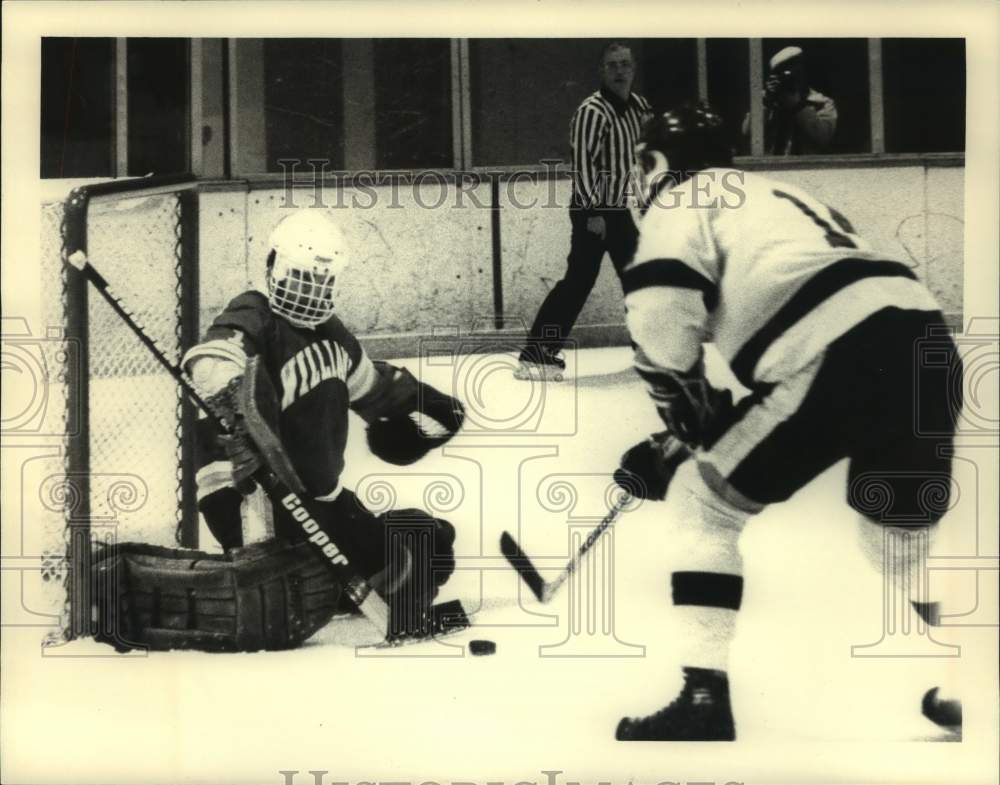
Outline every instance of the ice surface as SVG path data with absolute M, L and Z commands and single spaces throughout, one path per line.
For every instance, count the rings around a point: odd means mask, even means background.
M 509 529 L 549 576 L 570 554 L 569 532 L 592 528 L 606 512 L 611 472 L 623 451 L 660 425 L 623 348 L 569 352 L 568 382 L 542 385 L 513 380 L 514 354 L 397 361 L 442 390 L 458 392 L 469 408 L 469 426 L 449 446 L 408 469 L 387 466 L 368 454 L 359 421 L 353 421 L 345 479 L 370 506 L 427 506 L 456 525 L 459 569 L 438 600 L 461 599 L 474 621 L 473 628 L 443 640 L 384 651 L 352 647 L 375 640 L 363 619 L 337 619 L 298 651 L 234 655 L 177 652 L 125 657 L 85 640 L 38 655 L 36 629 L 5 635 L 5 644 L 28 651 L 37 680 L 8 684 L 8 700 L 38 690 L 18 722 L 58 739 L 61 761 L 91 760 L 105 780 L 117 780 L 115 750 L 130 745 L 143 764 L 123 771 L 127 779 L 279 782 L 278 769 L 329 769 L 342 780 L 395 771 L 423 771 L 427 777 L 470 779 L 478 772 L 517 772 L 540 778 L 535 762 L 579 776 L 611 776 L 599 761 L 679 761 L 672 751 L 626 753 L 611 739 L 620 716 L 655 711 L 670 700 L 680 681 L 674 644 L 684 631 L 675 625 L 668 598 L 669 572 L 681 555 L 671 549 L 671 530 L 684 522 L 665 520 L 662 504 L 647 503 L 620 518 L 603 550 L 604 573 L 588 563 L 548 606 L 537 605 L 499 555 L 499 533 Z M 937 729 L 919 715 L 919 698 L 928 687 L 946 680 L 957 659 L 851 657 L 851 647 L 875 642 L 882 636 L 882 583 L 854 547 L 852 514 L 843 502 L 845 469 L 839 464 L 787 503 L 771 508 L 750 523 L 743 538 L 746 588 L 730 669 L 740 745 L 809 740 L 900 740 L 932 737 Z M 494 657 L 465 657 L 463 644 L 474 637 L 497 641 Z M 711 758 L 699 751 L 684 758 L 685 766 Z M 752 780 L 753 768 L 730 773 L 731 778 Z M 74 734 L 80 722 L 89 729 L 85 741 Z M 659 779 L 682 776 L 673 767 Z

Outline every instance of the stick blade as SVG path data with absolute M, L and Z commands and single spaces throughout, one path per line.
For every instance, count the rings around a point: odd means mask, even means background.
M 347 594 L 361 613 L 382 635 L 384 639 L 388 639 L 390 631 L 390 609 L 384 600 L 375 591 L 358 580 L 348 580 L 345 588 Z
M 500 542 L 500 548 L 502 553 L 511 565 L 519 574 L 538 601 L 545 602 L 545 582 L 528 557 L 509 533 L 504 530 Z

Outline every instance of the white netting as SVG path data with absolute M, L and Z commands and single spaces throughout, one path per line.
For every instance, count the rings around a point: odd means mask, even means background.
M 45 333 L 40 350 L 47 381 L 47 399 L 42 430 L 51 440 L 51 450 L 27 467 L 21 481 L 24 553 L 40 556 L 43 567 L 34 596 L 44 597 L 45 612 L 60 613 L 66 596 L 68 516 L 76 506 L 69 456 L 68 411 L 81 405 L 80 390 L 68 383 L 70 367 L 87 357 L 85 376 L 89 383 L 89 523 L 96 541 L 113 538 L 174 546 L 180 516 L 181 422 L 177 384 L 92 286 L 88 289 L 87 329 L 80 346 L 64 338 L 71 297 L 63 261 L 62 202 L 43 206 L 41 236 L 42 309 Z M 172 193 L 91 203 L 88 219 L 88 256 L 126 307 L 173 364 L 180 360 L 181 340 L 180 195 Z
M 46 438 L 53 441 L 54 447 L 23 473 L 20 490 L 22 503 L 21 526 L 24 555 L 41 557 L 42 569 L 35 587 L 27 587 L 26 594 L 40 597 L 40 604 L 36 611 L 60 615 L 65 597 L 64 583 L 69 575 L 64 558 L 67 548 L 65 467 L 67 399 L 66 375 L 69 363 L 77 361 L 78 354 L 62 339 L 65 307 L 63 277 L 61 224 L 63 215 L 63 204 L 44 205 L 41 226 L 40 264 L 43 324 L 39 328 L 46 339 L 39 343 L 46 382 L 46 399 L 41 429 Z
M 96 291 L 90 291 L 88 321 L 89 344 L 91 516 L 118 520 L 119 539 L 133 539 L 156 544 L 173 545 L 179 510 L 177 474 L 180 443 L 177 384 Z M 88 255 L 123 304 L 174 365 L 180 360 L 179 196 L 175 193 L 92 204 L 88 220 Z

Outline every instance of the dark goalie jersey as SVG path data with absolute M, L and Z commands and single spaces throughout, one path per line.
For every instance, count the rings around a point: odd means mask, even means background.
M 204 341 L 186 354 L 185 365 L 202 356 L 231 361 L 243 369 L 249 356 L 259 355 L 280 400 L 279 426 L 281 441 L 309 494 L 317 498 L 331 497 L 339 492 L 347 438 L 349 407 L 374 388 L 380 374 L 350 331 L 334 316 L 314 329 L 299 328 L 273 313 L 264 294 L 250 290 L 234 298 L 208 329 Z M 217 439 L 217 430 L 209 419 L 199 420 L 198 447 L 198 499 L 232 485 L 231 466 Z

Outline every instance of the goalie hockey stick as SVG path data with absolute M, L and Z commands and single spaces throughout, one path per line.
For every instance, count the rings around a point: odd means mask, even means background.
M 631 494 L 623 491 L 615 500 L 608 512 L 602 520 L 587 536 L 576 552 L 553 581 L 545 581 L 528 556 L 510 534 L 504 530 L 501 537 L 500 544 L 501 551 L 512 567 L 516 570 L 537 599 L 543 603 L 548 603 L 560 588 L 573 573 L 582 559 L 597 541 L 603 532 L 614 523 L 631 502 L 633 498 Z
M 65 207 L 66 234 L 65 239 L 66 262 L 78 271 L 95 288 L 114 311 L 147 348 L 157 361 L 177 382 L 192 401 L 227 433 L 232 431 L 201 396 L 182 370 L 172 363 L 114 293 L 107 281 L 88 259 L 86 251 L 86 218 L 90 199 L 93 195 L 139 190 L 149 186 L 151 182 L 140 180 L 81 187 L 71 192 Z M 252 476 L 273 502 L 286 508 L 303 529 L 303 536 L 322 555 L 346 593 L 359 610 L 384 636 L 388 636 L 390 615 L 388 606 L 319 526 L 309 501 L 302 498 L 269 467 L 263 464 Z M 165 185 L 189 181 L 189 176 L 159 179 L 157 183 Z

